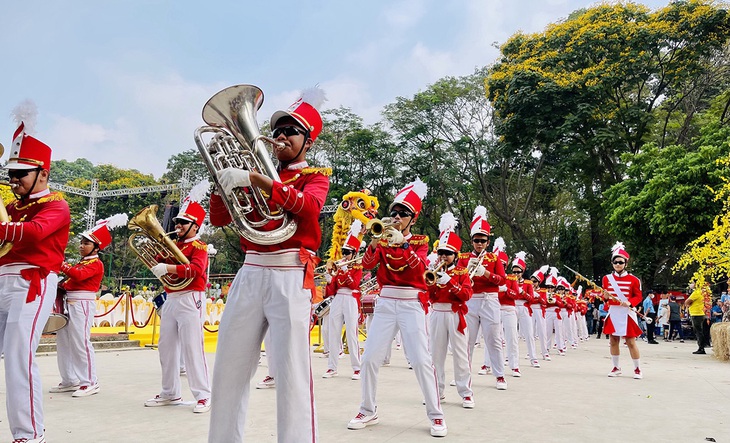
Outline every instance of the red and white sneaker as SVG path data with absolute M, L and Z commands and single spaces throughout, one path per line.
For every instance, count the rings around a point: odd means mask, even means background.
M 158 394 L 154 398 L 146 400 L 144 404 L 147 408 L 148 407 L 173 406 L 182 404 L 182 398 L 171 399 L 161 398 Z
M 535 360 L 532 360 L 531 363 L 532 367 L 536 368 L 540 368 L 541 367 L 539 362 L 536 358 Z
M 431 435 L 435 437 L 445 437 L 447 434 L 447 428 L 443 420 L 444 419 L 433 419 L 431 427 Z
M 200 399 L 202 400 L 198 400 L 193 410 L 194 413 L 204 413 L 209 412 L 211 408 L 211 404 L 210 399 Z
M 549 354 L 545 354 L 543 357 L 544 360 L 547 361 L 551 361 L 551 358 Z
M 351 379 L 354 380 L 360 380 L 361 378 L 360 370 L 355 370 L 357 371 L 354 371 L 352 376 Z
M 642 373 L 640 369 L 641 368 L 635 368 L 634 373 L 633 379 L 641 379 L 643 378 Z
M 12 443 L 46 443 L 44 436 L 42 436 L 34 439 L 30 439 L 24 438 L 14 439 Z
M 516 368 L 512 370 L 512 376 L 515 377 L 521 377 L 521 373 L 519 369 L 520 368 Z
M 357 430 L 365 428 L 367 426 L 374 425 L 378 423 L 378 418 L 377 412 L 372 415 L 366 415 L 362 413 L 358 413 L 355 418 L 349 421 L 347 428 L 353 430 Z
M 506 390 L 507 388 L 507 384 L 505 379 L 503 378 L 505 377 L 497 377 L 496 382 L 496 389 L 499 390 Z
M 323 375 L 322 378 L 330 378 L 334 377 L 338 375 L 337 371 L 336 371 L 332 369 L 328 369 Z
M 466 397 L 464 397 L 462 403 L 463 408 L 471 409 L 475 407 L 475 403 L 472 397 L 468 396 Z
M 617 367 L 615 367 L 608 373 L 608 377 L 616 377 L 621 375 L 622 373 L 621 369 Z
M 257 383 L 256 388 L 259 389 L 264 389 L 275 388 L 275 380 L 274 378 L 270 376 L 266 376 L 261 382 Z
M 93 385 L 89 385 L 81 386 L 72 395 L 72 397 L 85 397 L 90 396 L 96 394 L 100 391 L 100 387 L 99 383 Z
M 478 372 L 478 375 L 485 375 L 490 373 L 491 372 L 491 368 L 489 366 L 483 365 Z

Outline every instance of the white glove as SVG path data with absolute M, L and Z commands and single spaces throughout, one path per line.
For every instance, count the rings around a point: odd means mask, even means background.
M 343 272 L 347 272 L 349 269 L 350 268 L 346 265 L 344 265 L 340 267 L 340 270 Z
M 217 172 L 217 179 L 226 194 L 230 194 L 233 189 L 243 187 L 251 186 L 251 183 L 249 175 L 249 171 L 232 167 L 229 167 Z
M 325 273 L 324 276 L 325 280 L 328 284 L 331 283 L 331 282 L 333 278 L 329 273 Z
M 478 259 L 474 257 L 473 257 L 469 259 L 467 267 L 472 267 L 476 265 L 478 261 Z
M 401 245 L 406 241 L 402 233 L 396 229 L 391 227 L 386 229 L 383 235 L 386 240 L 390 246 L 397 246 Z
M 451 279 L 451 276 L 444 272 L 440 272 L 437 274 L 439 278 L 438 277 L 437 283 L 440 285 L 444 285 L 448 283 Z
M 168 273 L 167 270 L 167 264 L 163 263 L 160 263 L 150 268 L 151 272 L 158 278 L 159 278 Z
M 474 275 L 477 276 L 481 277 L 482 276 L 486 273 L 486 269 L 482 265 L 478 265 L 480 266 L 477 266 L 474 272 Z
M 498 287 L 498 291 L 501 292 L 506 292 L 507 290 L 507 286 L 505 285 L 501 285 Z

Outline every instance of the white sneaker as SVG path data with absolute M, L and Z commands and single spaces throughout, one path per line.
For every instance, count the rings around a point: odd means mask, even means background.
M 535 368 L 539 368 L 541 367 L 539 361 L 535 359 L 536 360 L 532 360 L 531 365 Z
M 475 407 L 475 403 L 472 397 L 471 397 L 468 396 L 463 398 L 462 407 L 464 408 L 471 409 Z
M 491 372 L 491 368 L 485 365 L 483 365 L 478 372 L 478 375 L 485 375 L 490 373 Z
M 78 390 L 75 391 L 72 395 L 72 397 L 85 397 L 90 396 L 96 394 L 100 391 L 100 387 L 99 382 L 95 384 L 90 386 L 80 386 Z
M 435 437 L 445 437 L 447 434 L 447 428 L 443 420 L 444 419 L 433 419 L 431 427 L 431 435 Z
M 608 373 L 608 377 L 616 377 L 622 374 L 622 372 L 620 368 L 619 367 L 615 367 Z
M 161 398 L 158 394 L 153 398 L 145 401 L 144 405 L 147 407 L 154 407 L 167 406 L 178 405 L 182 404 L 182 398 L 170 399 Z
M 544 360 L 547 361 L 551 361 L 551 358 L 549 354 L 545 354 L 543 357 Z
M 642 373 L 640 369 L 641 368 L 635 368 L 634 374 L 633 378 L 636 379 L 641 379 L 643 378 Z
M 196 404 L 193 410 L 194 413 L 204 413 L 209 412 L 211 408 L 211 404 L 210 399 L 200 399 Z
M 450 382 L 450 386 L 456 386 L 456 384 L 455 380 L 451 380 Z
M 338 375 L 337 371 L 336 371 L 332 369 L 328 369 L 322 376 L 322 378 L 330 378 L 335 377 Z
M 52 387 L 49 389 L 49 393 L 54 393 L 73 392 L 79 389 L 80 385 L 79 384 L 71 385 L 64 385 L 60 383 L 59 385 Z
M 45 437 L 43 436 L 42 436 L 35 439 L 29 439 L 25 438 L 15 439 L 14 438 L 13 443 L 46 443 Z
M 515 377 L 521 377 L 521 374 L 518 368 L 512 370 L 512 376 Z
M 505 379 L 503 378 L 505 377 L 497 377 L 496 382 L 496 389 L 499 390 L 506 390 L 507 388 L 507 384 Z
M 360 380 L 361 378 L 360 370 L 356 370 L 358 371 L 354 371 L 352 376 L 351 379 L 354 380 Z
M 184 368 L 180 368 L 179 374 L 182 376 L 186 376 L 187 373 L 186 368 L 182 367 Z
M 266 376 L 264 380 L 258 383 L 257 382 L 256 388 L 259 389 L 264 389 L 275 388 L 275 380 L 274 378 L 270 376 Z
M 566 354 L 565 350 L 562 350 L 562 349 L 558 351 L 558 355 L 561 356 L 566 356 Z
M 377 411 L 374 415 L 367 415 L 360 413 L 357 414 L 356 417 L 349 421 L 347 428 L 353 430 L 363 429 L 367 426 L 374 425 L 378 423 Z
M 345 357 L 345 356 L 344 352 L 340 352 L 338 358 L 339 359 L 341 359 Z

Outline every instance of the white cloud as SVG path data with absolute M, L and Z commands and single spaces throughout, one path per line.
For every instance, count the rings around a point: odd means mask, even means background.
M 423 0 L 401 0 L 392 3 L 382 11 L 382 16 L 385 22 L 395 28 L 403 29 L 412 27 L 418 23 L 426 12 L 426 7 Z

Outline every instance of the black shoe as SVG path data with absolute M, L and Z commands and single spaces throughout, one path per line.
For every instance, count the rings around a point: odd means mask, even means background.
M 698 349 L 698 350 L 693 352 L 693 354 L 706 354 L 705 350 L 703 349 Z
M 660 344 L 656 341 L 650 341 L 647 343 L 652 344 Z

